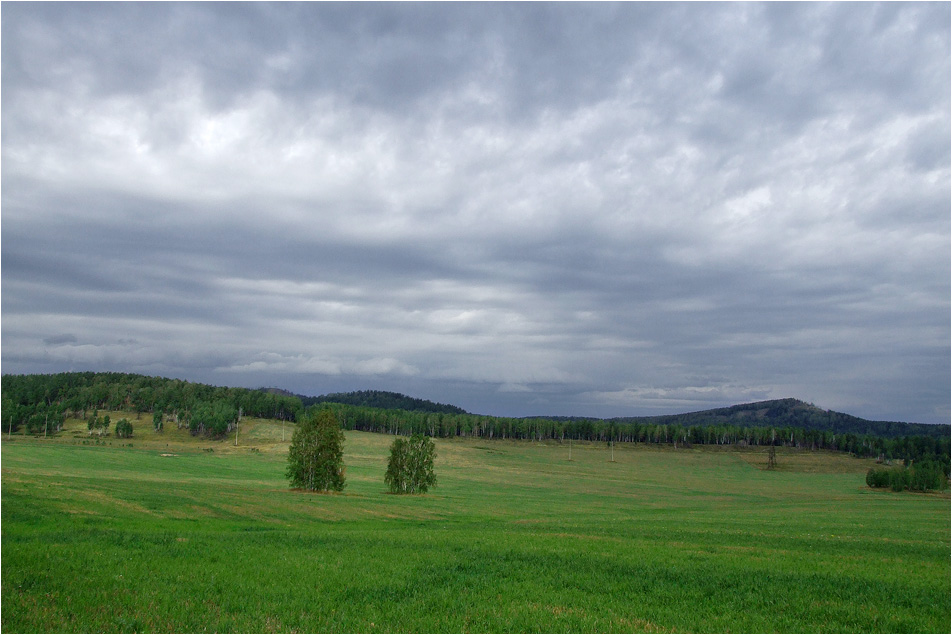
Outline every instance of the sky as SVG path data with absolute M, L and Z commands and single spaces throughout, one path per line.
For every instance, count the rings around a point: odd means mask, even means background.
M 951 178 L 950 169 L 950 4 L 934 3 L 311 4 L 2 3 L 2 346 L 2 372 L 123 371 L 229 386 L 275 386 L 306 395 L 365 389 L 391 390 L 497 416 L 560 415 L 603 417 L 680 413 L 787 396 L 868 419 L 950 423 Z

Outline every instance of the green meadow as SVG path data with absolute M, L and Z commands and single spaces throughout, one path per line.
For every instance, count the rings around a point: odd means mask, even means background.
M 321 495 L 289 490 L 284 474 L 291 427 L 264 420 L 244 421 L 238 443 L 193 438 L 170 423 L 161 435 L 127 413 L 109 413 L 134 419 L 135 436 L 129 440 L 89 437 L 83 422 L 71 421 L 54 439 L 2 435 L 2 631 L 7 632 L 950 632 L 950 493 L 920 494 L 867 489 L 863 477 L 873 463 L 840 454 L 779 449 L 777 470 L 766 471 L 766 449 L 664 448 L 618 444 L 612 453 L 604 444 L 572 444 L 544 443 L 437 438 L 437 487 L 424 496 L 391 496 L 383 481 L 391 436 L 348 431 L 344 450 L 347 484 L 343 494 Z

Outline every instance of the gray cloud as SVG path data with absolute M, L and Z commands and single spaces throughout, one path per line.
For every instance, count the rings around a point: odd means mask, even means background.
M 698 409 L 756 399 L 794 396 L 870 418 L 949 421 L 950 65 L 948 4 L 600 4 L 591 5 L 167 4 L 13 4 L 3 6 L 2 278 L 4 372 L 118 369 L 245 385 L 280 385 L 309 394 L 371 387 L 400 390 L 485 413 L 622 415 Z

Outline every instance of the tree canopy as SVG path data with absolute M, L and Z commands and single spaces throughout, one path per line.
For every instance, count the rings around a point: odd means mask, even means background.
M 302 402 L 305 406 L 325 403 L 339 403 L 357 406 L 362 406 L 389 409 L 397 409 L 409 411 L 451 414 L 466 414 L 465 410 L 456 406 L 411 397 L 395 392 L 372 390 L 364 390 L 345 393 L 333 393 L 315 397 L 301 397 Z
M 300 488 L 311 491 L 342 491 L 345 484 L 343 460 L 343 446 L 344 436 L 337 418 L 330 409 L 321 409 L 306 416 L 298 424 L 292 438 L 288 459 L 287 476 L 292 488 Z
M 431 438 L 419 434 L 415 434 L 409 438 L 401 437 L 396 438 L 391 445 L 387 471 L 385 475 L 385 480 L 391 492 L 401 494 L 426 493 L 429 488 L 436 485 L 436 478 L 434 470 L 435 446 Z

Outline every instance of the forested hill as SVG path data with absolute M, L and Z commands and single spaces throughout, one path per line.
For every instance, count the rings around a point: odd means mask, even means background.
M 949 439 L 952 428 L 946 424 L 927 424 L 865 420 L 848 414 L 825 410 L 813 405 L 796 399 L 789 398 L 737 405 L 728 407 L 674 415 L 617 418 L 609 420 L 620 424 L 631 423 L 658 425 L 679 425 L 683 427 L 717 425 L 727 425 L 743 427 L 759 427 L 798 428 L 808 430 L 821 430 L 839 434 L 873 435 L 888 438 L 895 438 L 903 436 L 924 436 L 937 439 Z
M 343 393 L 335 393 L 314 397 L 298 396 L 305 406 L 323 403 L 335 403 L 384 409 L 394 409 L 415 412 L 422 412 L 452 414 L 466 414 L 465 410 L 456 406 L 411 397 L 394 392 L 371 390 Z
M 28 434 L 56 434 L 68 417 L 98 422 L 98 411 L 131 411 L 152 414 L 153 426 L 169 420 L 198 434 L 221 439 L 243 416 L 297 421 L 307 405 L 329 404 L 345 429 L 404 434 L 421 433 L 439 437 L 470 436 L 507 439 L 612 441 L 681 445 L 778 445 L 849 452 L 857 456 L 937 462 L 950 472 L 950 426 L 871 421 L 822 409 L 795 399 L 768 401 L 677 415 L 613 419 L 537 418 L 511 418 L 468 414 L 460 408 L 385 391 L 362 391 L 301 398 L 281 390 L 214 387 L 181 380 L 120 373 L 77 372 L 48 375 L 2 375 L 2 426 L 9 436 L 23 427 Z

